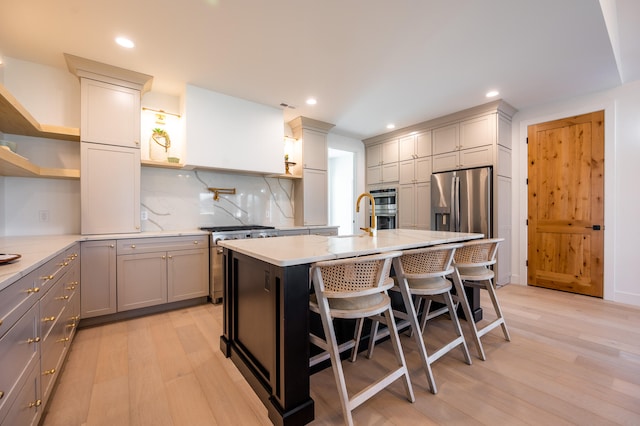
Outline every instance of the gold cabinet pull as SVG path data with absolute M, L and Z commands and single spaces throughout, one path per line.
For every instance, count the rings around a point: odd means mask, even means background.
M 56 317 L 55 316 L 51 316 L 49 317 L 45 317 L 41 320 L 44 322 L 50 322 L 55 321 Z
M 66 328 L 74 328 L 76 327 L 76 323 L 74 322 L 75 323 L 68 324 L 67 323 Z
M 39 407 L 42 403 L 42 402 L 39 398 L 38 400 L 31 402 L 28 404 L 28 408 L 30 408 Z
M 132 244 L 131 247 L 133 249 L 137 248 L 136 247 L 135 244 Z
M 166 256 L 164 255 L 160 258 L 165 259 L 166 259 Z
M 29 338 L 27 341 L 28 344 L 35 343 L 37 343 L 41 341 L 40 337 L 37 337 L 33 338 Z
M 2 399 L 4 397 L 5 393 L 4 391 L 0 391 L 0 399 Z
M 69 340 L 69 338 L 67 337 L 59 339 L 55 342 L 61 343 L 68 342 Z
M 116 246 L 114 244 L 110 244 L 109 247 L 109 248 L 113 248 Z
M 47 375 L 51 375 L 55 374 L 56 370 L 55 368 L 52 369 L 43 371 L 42 374 L 43 376 Z
M 29 288 L 27 291 L 28 294 L 37 293 L 40 291 L 40 288 L 36 287 L 32 288 Z
M 198 243 L 199 245 L 199 241 L 195 240 L 194 241 L 193 243 L 197 245 Z
M 41 277 L 41 279 L 46 281 L 48 280 L 52 280 L 54 277 L 54 275 L 47 275 L 49 276 L 45 276 Z
M 0 318 L 0 326 L 2 326 L 3 322 L 2 318 L 1 320 Z
M 68 294 L 67 296 L 64 296 L 56 297 L 55 300 L 68 300 L 69 298 Z

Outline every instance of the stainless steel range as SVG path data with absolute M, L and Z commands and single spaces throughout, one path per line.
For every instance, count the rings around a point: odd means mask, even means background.
M 278 232 L 274 227 L 257 225 L 232 225 L 230 226 L 224 226 L 202 227 L 199 229 L 211 232 L 210 271 L 210 296 L 213 303 L 218 303 L 222 301 L 223 295 L 224 274 L 223 265 L 223 248 L 217 244 L 220 241 L 235 239 L 258 238 L 274 237 L 278 236 Z

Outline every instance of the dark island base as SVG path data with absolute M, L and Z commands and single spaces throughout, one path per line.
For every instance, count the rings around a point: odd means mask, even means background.
M 309 327 L 319 328 L 319 321 L 310 320 L 308 307 L 309 295 L 309 265 L 298 265 L 287 267 L 279 267 L 224 248 L 225 268 L 223 334 L 220 339 L 220 350 L 232 360 L 266 407 L 271 421 L 276 425 L 298 425 L 310 423 L 314 418 L 314 402 L 310 395 L 310 374 L 309 361 L 311 350 L 309 340 Z M 475 322 L 482 318 L 482 311 L 479 306 L 479 293 L 472 288 L 468 295 Z M 353 323 L 347 321 L 337 325 L 338 340 L 345 341 L 353 336 Z M 360 348 L 365 349 L 369 336 L 363 336 Z M 322 366 L 330 366 L 328 362 Z

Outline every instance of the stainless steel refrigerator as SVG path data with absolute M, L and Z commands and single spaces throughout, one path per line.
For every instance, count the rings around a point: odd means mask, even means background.
M 436 230 L 482 233 L 487 237 L 492 237 L 492 167 L 482 167 L 448 172 L 434 173 L 431 178 L 431 229 Z

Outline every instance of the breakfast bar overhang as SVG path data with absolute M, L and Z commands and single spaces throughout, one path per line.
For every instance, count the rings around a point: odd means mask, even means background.
M 223 334 L 220 339 L 220 349 L 237 367 L 268 409 L 269 417 L 275 425 L 297 425 L 309 423 L 314 419 L 314 400 L 310 397 L 309 364 L 309 266 L 316 261 L 353 257 L 396 250 L 403 250 L 482 238 L 483 234 L 401 229 L 377 230 L 377 235 L 333 236 L 303 235 L 268 239 L 229 240 L 218 243 L 224 247 L 225 267 Z

